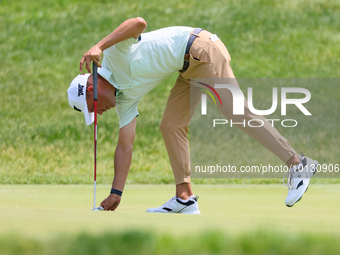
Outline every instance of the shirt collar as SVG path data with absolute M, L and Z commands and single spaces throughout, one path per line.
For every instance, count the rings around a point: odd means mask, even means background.
M 116 89 L 115 94 L 115 96 L 117 96 L 118 88 L 115 87 L 112 81 L 112 79 L 110 79 L 112 75 L 112 72 L 110 70 L 106 69 L 103 66 L 102 68 L 98 68 L 98 74 L 99 74 L 105 79 L 113 86 L 116 88 Z
M 98 74 L 99 74 L 104 78 L 111 83 L 110 80 L 110 78 L 112 74 L 112 72 L 107 69 L 106 70 L 103 66 L 102 68 L 98 68 Z

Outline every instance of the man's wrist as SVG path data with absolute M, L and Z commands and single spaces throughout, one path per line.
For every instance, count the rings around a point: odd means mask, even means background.
M 104 47 L 105 42 L 102 41 L 104 40 L 102 40 L 95 45 L 103 52 L 105 50 Z
M 121 196 L 122 196 L 122 191 L 115 189 L 112 188 L 110 192 L 110 194 L 115 194 Z

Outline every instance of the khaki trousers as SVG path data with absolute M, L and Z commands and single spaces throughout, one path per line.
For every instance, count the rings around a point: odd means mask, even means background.
M 190 49 L 189 67 L 186 71 L 181 72 L 175 84 L 170 93 L 160 127 L 167 150 L 174 175 L 176 184 L 186 183 L 190 183 L 190 155 L 188 137 L 188 127 L 193 113 L 200 101 L 202 90 L 195 88 L 195 85 L 190 85 L 190 78 L 202 78 L 202 82 L 206 78 L 217 78 L 221 79 L 221 84 L 225 84 L 225 78 L 230 78 L 227 83 L 239 87 L 230 65 L 231 59 L 227 49 L 221 40 L 210 40 L 211 33 L 207 31 L 203 30 L 197 36 Z M 262 145 L 280 158 L 283 162 L 287 162 L 295 153 L 288 141 L 268 122 L 261 116 L 255 115 L 249 111 L 247 100 L 245 99 L 245 104 L 244 115 L 233 115 L 232 94 L 228 89 L 216 89 L 221 98 L 223 105 L 217 104 L 220 112 L 224 115 L 226 119 L 231 119 L 235 122 L 247 122 L 252 119 L 261 119 L 265 123 L 262 127 L 252 128 L 248 126 L 238 125 L 236 126 L 242 130 L 259 142 Z M 214 84 L 209 85 L 214 86 Z

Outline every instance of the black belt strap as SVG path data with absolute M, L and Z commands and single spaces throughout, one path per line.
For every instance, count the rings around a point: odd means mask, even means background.
M 193 32 L 190 34 L 187 45 L 184 58 L 184 62 L 183 69 L 180 71 L 184 71 L 188 69 L 189 65 L 189 51 L 192 44 L 196 38 L 199 33 L 205 29 L 199 28 L 195 28 Z
M 186 49 L 185 54 L 189 54 L 189 51 L 191 46 L 195 39 L 196 39 L 198 33 L 199 34 L 203 29 L 201 28 L 195 28 L 193 32 L 190 35 L 187 45 Z

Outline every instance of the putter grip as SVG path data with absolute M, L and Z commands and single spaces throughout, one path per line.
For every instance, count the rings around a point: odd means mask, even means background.
M 94 100 L 97 100 L 97 76 L 98 78 L 97 71 L 97 66 L 93 61 L 93 92 Z

